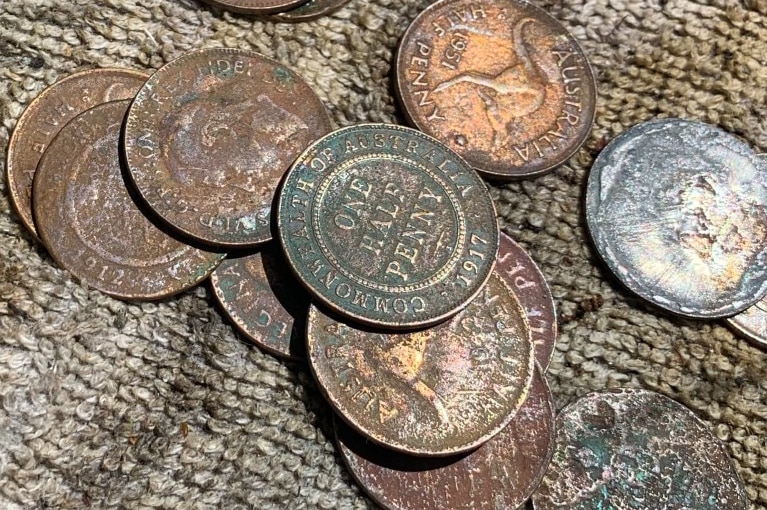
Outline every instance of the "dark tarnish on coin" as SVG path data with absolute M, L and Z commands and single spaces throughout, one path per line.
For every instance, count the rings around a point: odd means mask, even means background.
M 51 141 L 63 126 L 74 117 L 92 107 L 105 102 L 126 99 L 132 99 L 148 78 L 148 73 L 126 69 L 105 68 L 82 71 L 63 78 L 41 92 L 26 108 L 17 122 L 8 144 L 6 168 L 10 200 L 22 223 L 34 236 L 38 235 L 33 220 L 31 200 L 32 185 L 38 162 Z
M 329 14 L 339 9 L 351 1 L 349 0 L 311 0 L 296 8 L 275 14 L 271 19 L 274 21 L 285 22 L 301 22 L 313 20 Z
M 245 14 L 255 14 L 253 15 L 272 13 L 284 11 L 298 6 L 308 1 L 306 0 L 203 0 L 210 4 L 224 9 Z
M 592 510 L 596 509 L 669 510 L 744 510 L 748 508 L 748 498 L 733 462 L 727 454 L 725 447 L 689 409 L 662 395 L 645 390 L 624 389 L 595 392 L 584 397 L 564 408 L 557 417 L 554 453 L 546 475 L 533 497 L 534 510 Z
M 743 336 L 752 341 L 758 346 L 764 349 L 767 348 L 767 298 L 764 298 L 755 304 L 735 315 L 724 319 L 730 326 Z
M 277 218 L 279 237 L 291 267 L 319 301 L 355 320 L 378 327 L 405 328 L 433 324 L 457 312 L 470 301 L 490 275 L 495 262 L 498 244 L 498 230 L 493 203 L 484 183 L 459 156 L 434 139 L 415 130 L 394 125 L 375 124 L 353 126 L 339 130 L 318 141 L 302 154 L 288 173 L 279 197 Z
M 529 396 L 512 421 L 494 437 L 470 453 L 443 458 L 414 457 L 389 450 L 370 443 L 339 420 L 335 420 L 338 449 L 355 480 L 374 500 L 387 510 L 435 510 L 516 509 L 529 498 L 542 479 L 552 454 L 554 430 L 554 412 L 549 389 L 540 371 L 536 370 Z
M 142 198 L 152 210 L 183 236 L 217 247 L 240 248 L 257 245 L 271 239 L 270 211 L 276 187 L 296 156 L 312 142 L 330 130 L 330 120 L 321 101 L 299 76 L 282 65 L 255 52 L 221 48 L 193 51 L 171 62 L 156 72 L 139 91 L 129 111 L 124 134 L 124 144 L 130 177 Z
M 698 318 L 716 318 L 734 314 L 757 302 L 767 291 L 767 163 L 756 156 L 746 144 L 720 129 L 706 124 L 680 119 L 661 119 L 637 125 L 618 136 L 603 149 L 594 163 L 588 179 L 586 195 L 586 221 L 597 250 L 610 269 L 630 290 L 657 306 L 680 315 Z
M 402 108 L 412 124 L 445 143 L 464 157 L 478 171 L 490 179 L 506 180 L 540 175 L 565 162 L 582 144 L 590 132 L 595 115 L 596 87 L 594 78 L 586 58 L 576 41 L 558 21 L 531 3 L 514 0 L 471 1 L 467 0 L 440 0 L 429 6 L 416 17 L 402 37 L 396 61 L 396 87 Z
M 449 320 L 431 328 L 407 333 L 390 334 L 361 330 L 326 315 L 316 307 L 311 306 L 307 331 L 307 356 L 319 387 L 336 410 L 353 427 L 371 440 L 398 451 L 421 456 L 446 456 L 475 448 L 495 435 L 514 417 L 528 395 L 534 370 L 534 355 L 529 328 L 522 308 L 517 298 L 497 274 L 493 274 L 481 291 L 466 308 Z
M 294 278 L 277 243 L 273 242 L 265 245 L 258 253 L 228 258 L 221 263 L 211 275 L 211 285 L 222 310 L 246 337 L 265 350 L 279 357 L 305 358 L 305 329 L 310 300 L 305 290 Z
M 124 182 L 119 159 L 119 138 L 121 126 L 130 101 L 124 100 L 99 105 L 81 114 L 64 126 L 49 146 L 41 160 L 33 184 L 33 211 L 42 241 L 58 265 L 69 271 L 82 283 L 118 298 L 138 300 L 155 299 L 169 296 L 196 285 L 210 274 L 225 255 L 195 249 L 170 237 L 148 220 L 135 204 Z
M 505 233 L 501 232 L 499 250 L 495 270 L 506 282 L 516 294 L 525 310 L 530 327 L 535 348 L 536 360 L 541 368 L 545 372 L 549 366 L 557 338 L 557 325 L 554 301 L 544 276 L 536 264 L 523 248 L 516 243 Z

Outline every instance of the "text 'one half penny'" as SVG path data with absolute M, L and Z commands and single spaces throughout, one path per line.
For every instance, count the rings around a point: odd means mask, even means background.
M 127 69 L 105 68 L 82 71 L 63 78 L 41 92 L 26 108 L 17 122 L 8 144 L 6 168 L 10 200 L 22 223 L 32 234 L 37 235 L 33 217 L 31 199 L 33 179 L 39 160 L 51 141 L 65 124 L 79 114 L 96 105 L 105 102 L 133 98 L 148 78 L 148 73 Z
M 595 113 L 596 91 L 595 81 L 587 60 L 576 41 L 558 21 L 531 3 L 514 0 L 471 1 L 467 0 L 440 0 L 429 6 L 416 17 L 402 38 L 396 61 L 396 88 L 404 111 L 413 125 L 447 144 L 466 159 L 478 172 L 491 179 L 505 180 L 540 175 L 565 162 L 579 148 L 590 132 Z
M 191 52 L 169 63 L 156 72 L 139 91 L 129 111 L 124 134 L 124 144 L 130 178 L 147 205 L 180 234 L 215 247 L 239 248 L 257 245 L 271 239 L 270 211 L 276 187 L 296 156 L 312 142 L 330 130 L 330 120 L 322 103 L 306 83 L 294 72 L 274 61 L 252 51 L 215 48 Z
M 290 265 L 317 300 L 335 310 L 366 324 L 399 329 L 436 323 L 460 310 L 479 290 L 490 274 L 495 262 L 498 244 L 498 230 L 493 203 L 483 182 L 459 156 L 436 140 L 413 129 L 383 124 L 353 126 L 339 130 L 321 139 L 300 156 L 287 175 L 279 197 L 277 218 L 279 237 Z
M 320 388 L 341 417 L 371 440 L 395 450 L 415 455 L 432 456 L 450 455 L 475 448 L 495 435 L 512 419 L 527 398 L 534 370 L 534 356 L 529 327 L 519 301 L 500 277 L 494 273 L 480 292 L 467 307 L 452 318 L 433 327 L 413 332 L 388 334 L 362 330 L 328 316 L 313 306 L 310 310 L 307 332 L 307 353 L 312 371 Z
M 119 160 L 119 138 L 122 122 L 130 100 L 102 104 L 86 111 L 68 123 L 50 144 L 39 164 L 33 187 L 33 208 L 41 239 L 55 261 L 70 272 L 83 284 L 119 298 L 141 300 L 166 297 L 196 285 L 210 274 L 225 255 L 195 249 L 169 236 L 148 220 L 133 201 L 125 185 Z

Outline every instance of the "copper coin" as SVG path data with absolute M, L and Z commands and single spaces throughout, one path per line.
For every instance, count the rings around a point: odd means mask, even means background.
M 279 237 L 291 267 L 317 300 L 351 318 L 370 325 L 399 329 L 436 323 L 457 312 L 475 296 L 491 273 L 497 255 L 498 231 L 494 207 L 485 184 L 459 156 L 436 140 L 413 129 L 383 124 L 353 126 L 338 130 L 315 143 L 300 156 L 288 174 L 279 197 L 277 221 Z
M 645 390 L 623 389 L 595 392 L 579 399 L 563 409 L 557 417 L 554 453 L 546 475 L 533 496 L 534 510 L 588 510 L 599 509 L 666 510 L 746 510 L 749 498 L 723 443 L 718 440 L 701 420 L 687 408 L 665 396 Z
M 310 0 L 304 4 L 290 10 L 276 14 L 270 19 L 280 22 L 299 22 L 310 21 L 327 15 L 339 9 L 348 3 L 350 0 Z
M 313 141 L 330 131 L 330 119 L 321 101 L 297 74 L 278 63 L 252 51 L 215 48 L 191 52 L 169 63 L 157 71 L 139 91 L 129 111 L 124 134 L 124 144 L 130 177 L 146 204 L 181 235 L 214 247 L 241 248 L 258 245 L 271 239 L 270 214 L 275 188 L 297 155 Z
M 38 162 L 51 141 L 63 126 L 77 115 L 98 104 L 110 101 L 133 98 L 139 89 L 149 77 L 148 73 L 126 69 L 105 68 L 82 71 L 63 78 L 41 92 L 26 108 L 17 122 L 8 144 L 6 167 L 10 200 L 23 225 L 37 238 L 37 232 L 34 224 L 31 201 L 33 181 Z
M 336 419 L 336 436 L 339 451 L 350 472 L 362 488 L 379 504 L 387 510 L 444 510 L 517 509 L 530 497 L 544 475 L 552 454 L 554 431 L 554 411 L 549 388 L 540 371 L 536 370 L 529 396 L 512 421 L 494 437 L 470 453 L 444 458 L 415 457 L 395 452 L 371 443 Z
M 755 304 L 747 308 L 743 311 L 733 316 L 725 318 L 725 322 L 743 336 L 752 341 L 761 348 L 767 348 L 767 298 L 764 298 Z
M 305 290 L 293 277 L 278 244 L 274 242 L 265 245 L 259 252 L 242 256 L 231 256 L 222 262 L 211 275 L 211 284 L 221 309 L 247 338 L 263 349 L 279 357 L 294 358 L 305 358 L 305 329 L 310 300 Z
M 633 292 L 657 306 L 673 313 L 693 318 L 718 318 L 734 314 L 754 304 L 767 293 L 767 163 L 742 141 L 714 126 L 682 119 L 659 119 L 634 126 L 615 138 L 602 150 L 592 166 L 586 189 L 586 221 L 596 249 L 612 272 Z
M 405 113 L 414 126 L 442 141 L 464 157 L 479 172 L 488 178 L 503 180 L 540 175 L 565 162 L 583 144 L 591 129 L 595 114 L 596 90 L 595 81 L 586 58 L 576 41 L 558 21 L 531 3 L 514 0 L 492 0 L 481 2 L 466 0 L 440 0 L 429 6 L 416 17 L 402 37 L 396 61 L 396 88 Z
M 172 238 L 156 227 L 137 207 L 125 185 L 119 160 L 119 138 L 121 126 L 130 101 L 124 100 L 101 104 L 79 115 L 63 127 L 51 143 L 40 161 L 33 184 L 33 211 L 42 241 L 58 265 L 68 270 L 83 284 L 119 298 L 135 300 L 156 299 L 172 295 L 197 284 L 209 275 L 225 255 L 195 249 Z
M 408 333 L 390 334 L 364 330 L 326 315 L 314 306 L 310 310 L 307 332 L 307 352 L 311 368 L 319 386 L 331 404 L 351 426 L 373 441 L 398 451 L 422 456 L 445 456 L 469 450 L 487 441 L 509 423 L 527 398 L 534 370 L 534 356 L 529 327 L 518 299 L 498 275 L 493 274 L 478 296 L 463 310 L 451 319 L 431 328 Z
M 298 6 L 308 1 L 306 0 L 203 0 L 210 4 L 228 10 L 245 14 L 263 14 L 281 12 Z
M 535 348 L 536 361 L 545 373 L 552 357 L 557 337 L 557 325 L 554 301 L 545 278 L 536 264 L 523 248 L 516 243 L 505 233 L 501 232 L 499 250 L 495 270 L 506 282 L 516 294 L 525 310 L 530 327 Z

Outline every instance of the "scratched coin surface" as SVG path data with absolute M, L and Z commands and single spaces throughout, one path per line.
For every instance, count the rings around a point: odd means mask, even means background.
M 536 361 L 545 373 L 549 366 L 557 338 L 557 324 L 555 306 L 550 290 L 543 274 L 527 252 L 506 234 L 501 231 L 499 250 L 495 270 L 516 294 L 525 310 L 530 327 L 535 350 Z
M 275 188 L 297 155 L 313 141 L 330 131 L 330 120 L 322 103 L 310 88 L 295 72 L 253 51 L 213 48 L 190 52 L 164 66 L 153 75 L 140 90 L 130 108 L 125 127 L 124 144 L 130 177 L 143 201 L 181 235 L 214 247 L 241 248 L 257 245 L 271 239 L 270 214 Z
M 203 0 L 208 3 L 234 12 L 239 12 L 245 14 L 264 14 L 284 11 L 298 6 L 308 1 L 306 0 Z
M 347 4 L 350 0 L 311 0 L 295 8 L 275 14 L 271 19 L 275 21 L 296 22 L 301 22 L 313 20 L 332 13 Z
M 535 510 L 592 510 L 596 509 L 671 510 L 744 510 L 748 508 L 748 499 L 743 485 L 725 447 L 699 418 L 683 405 L 662 395 L 645 390 L 623 389 L 595 392 L 579 399 L 563 409 L 557 417 L 553 456 L 547 472 L 533 499 Z
M 436 140 L 413 129 L 386 124 L 355 125 L 337 130 L 314 144 L 301 155 L 289 172 L 279 196 L 277 222 L 279 237 L 291 267 L 317 300 L 355 320 L 379 327 L 404 328 L 433 324 L 457 312 L 475 296 L 492 271 L 496 258 L 499 236 L 494 206 L 484 183 L 459 156 Z
M 39 164 L 33 183 L 33 212 L 42 242 L 58 265 L 69 271 L 83 284 L 119 298 L 135 300 L 156 299 L 169 296 L 196 285 L 210 274 L 225 255 L 195 249 L 169 236 L 149 221 L 136 205 L 125 185 L 119 160 L 119 140 L 121 126 L 130 101 L 124 100 L 97 105 L 76 117 L 63 127 L 48 147 Z
M 767 298 L 764 298 L 755 304 L 747 308 L 743 311 L 735 315 L 725 318 L 725 321 L 736 331 L 762 348 L 767 348 Z
M 679 119 L 661 119 L 637 125 L 618 136 L 603 149 L 594 163 L 588 178 L 586 196 L 586 221 L 597 250 L 609 268 L 630 290 L 659 307 L 680 315 L 699 318 L 716 318 L 734 314 L 757 302 L 767 291 L 767 163 L 757 157 L 747 145 L 719 128 L 702 123 Z
M 82 71 L 63 78 L 41 92 L 26 108 L 17 122 L 8 144 L 6 167 L 8 187 L 10 200 L 21 222 L 34 236 L 38 235 L 34 224 L 31 201 L 32 185 L 38 162 L 51 141 L 63 126 L 77 115 L 98 104 L 110 101 L 133 98 L 139 89 L 149 77 L 148 73 L 128 69 L 105 68 Z
M 436 458 L 416 457 L 396 452 L 373 444 L 347 426 L 340 420 L 335 420 L 338 449 L 349 470 L 359 485 L 379 504 L 387 510 L 438 510 L 515 509 L 520 507 L 531 495 L 544 475 L 552 454 L 554 427 L 554 411 L 549 388 L 540 371 L 536 370 L 529 396 L 512 421 L 495 436 L 475 450 L 461 455 Z
M 220 307 L 246 337 L 264 350 L 279 357 L 292 358 L 305 358 L 305 330 L 310 301 L 305 289 L 294 279 L 277 242 L 269 242 L 259 252 L 241 256 L 231 256 L 222 262 L 211 275 L 211 285 Z
M 429 6 L 414 19 L 401 40 L 396 60 L 396 89 L 405 114 L 414 126 L 444 142 L 464 157 L 479 172 L 489 179 L 504 180 L 537 176 L 565 162 L 581 145 L 589 134 L 595 116 L 596 86 L 589 64 L 577 42 L 556 19 L 531 3 L 514 0 L 471 1 L 467 0 L 440 0 Z
M 398 451 L 422 456 L 446 456 L 475 448 L 495 435 L 513 418 L 529 393 L 534 369 L 534 355 L 529 326 L 519 300 L 499 275 L 493 274 L 481 291 L 466 308 L 449 320 L 431 328 L 405 333 L 390 334 L 361 329 L 330 317 L 313 305 L 310 310 L 307 332 L 307 356 L 318 384 L 330 403 L 351 426 L 373 441 Z

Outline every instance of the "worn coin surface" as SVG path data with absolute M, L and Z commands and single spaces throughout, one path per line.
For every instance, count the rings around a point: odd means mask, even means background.
M 767 348 L 767 298 L 764 298 L 738 314 L 725 318 L 726 322 L 739 333 L 755 343 L 762 348 Z
M 464 157 L 478 171 L 490 179 L 505 180 L 540 175 L 565 162 L 581 145 L 589 134 L 595 116 L 596 88 L 594 78 L 586 58 L 576 41 L 561 24 L 542 9 L 528 2 L 513 0 L 472 1 L 468 0 L 440 0 L 429 6 L 416 17 L 403 36 L 396 59 L 396 89 L 405 114 L 414 126 L 444 142 Z
M 748 499 L 733 462 L 728 455 L 725 447 L 689 409 L 662 395 L 645 390 L 623 389 L 596 392 L 581 398 L 563 409 L 557 417 L 554 453 L 546 475 L 533 496 L 534 510 L 591 510 L 595 509 L 674 510 L 745 510 L 748 506 Z
M 314 144 L 301 155 L 289 172 L 279 196 L 277 222 L 279 238 L 292 268 L 318 301 L 360 322 L 375 326 L 400 329 L 436 323 L 457 312 L 475 296 L 489 276 L 495 263 L 499 236 L 494 206 L 484 183 L 459 156 L 436 140 L 413 129 L 386 124 L 371 124 L 347 127 L 334 132 Z
M 133 98 L 139 89 L 149 77 L 148 73 L 128 69 L 105 68 L 82 71 L 63 78 L 41 92 L 26 108 L 17 122 L 8 144 L 6 167 L 8 187 L 10 200 L 21 222 L 34 236 L 38 235 L 34 224 L 31 201 L 32 185 L 38 162 L 51 141 L 63 126 L 77 115 L 98 104 L 110 101 Z
M 662 119 L 636 125 L 615 138 L 599 153 L 588 178 L 586 197 L 586 220 L 597 250 L 609 268 L 629 289 L 650 302 L 673 313 L 696 318 L 716 318 L 734 314 L 756 303 L 767 291 L 767 162 L 757 157 L 747 145 L 719 128 L 702 123 L 679 119 Z
M 301 22 L 313 20 L 329 14 L 339 9 L 348 3 L 350 0 L 311 0 L 293 9 L 275 14 L 271 19 L 275 21 L 290 22 Z
M 373 444 L 347 426 L 340 420 L 336 420 L 336 436 L 339 452 L 356 481 L 377 503 L 387 510 L 437 510 L 516 509 L 529 498 L 542 479 L 552 454 L 554 427 L 554 411 L 549 388 L 541 372 L 537 369 L 529 396 L 512 421 L 494 437 L 473 451 L 462 455 L 443 458 L 416 457 L 392 451 Z
M 343 321 L 332 318 L 313 306 L 310 311 L 307 332 L 307 352 L 311 368 L 320 388 L 332 405 L 347 422 L 370 439 L 397 451 L 424 456 L 445 456 L 475 448 L 495 435 L 512 419 L 528 395 L 534 368 L 534 355 L 529 326 L 517 297 L 497 274 L 493 274 L 477 297 L 463 310 L 449 320 L 431 328 L 407 333 L 389 334 L 359 329 Z
M 284 11 L 298 6 L 308 1 L 306 0 L 203 0 L 208 3 L 234 12 L 239 12 L 245 14 L 264 14 Z
M 535 351 L 536 361 L 544 372 L 549 366 L 557 338 L 557 322 L 554 301 L 545 278 L 537 265 L 522 247 L 515 242 L 506 234 L 501 231 L 499 250 L 495 270 L 516 294 L 525 310 L 532 334 Z
M 156 299 L 169 296 L 195 285 L 208 276 L 225 255 L 202 251 L 186 245 L 169 236 L 149 221 L 136 205 L 125 185 L 119 160 L 119 138 L 121 126 L 130 101 L 124 100 L 97 105 L 76 117 L 63 127 L 48 147 L 39 164 L 33 183 L 33 210 L 40 238 L 57 264 L 71 272 L 81 283 L 116 297 L 134 300 Z
M 263 349 L 279 357 L 296 358 L 305 358 L 305 329 L 310 300 L 305 290 L 294 278 L 277 243 L 269 242 L 259 252 L 240 256 L 231 256 L 222 262 L 211 275 L 211 285 L 221 309 L 247 338 Z
M 330 130 L 330 119 L 321 101 L 297 74 L 273 60 L 251 51 L 220 48 L 212 48 L 190 52 L 159 69 L 139 91 L 129 111 L 124 132 L 124 146 L 130 177 L 144 202 L 181 235 L 215 247 L 242 248 L 259 244 L 271 239 L 270 211 L 276 187 L 296 156 L 312 142 Z

